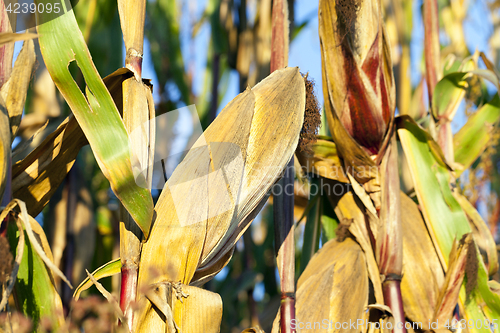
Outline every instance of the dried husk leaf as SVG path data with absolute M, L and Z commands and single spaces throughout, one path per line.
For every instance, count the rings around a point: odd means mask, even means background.
M 262 207 L 270 189 L 292 156 L 296 148 L 303 120 L 305 103 L 305 84 L 297 68 L 288 68 L 275 72 L 252 89 L 248 89 L 239 95 L 227 106 L 199 139 L 174 172 L 166 184 L 155 208 L 156 216 L 151 237 L 143 246 L 139 275 L 139 290 L 160 281 L 179 281 L 184 284 L 190 284 L 197 268 L 205 268 L 227 258 L 228 253 Z M 166 324 L 158 317 L 152 317 L 150 308 L 142 307 L 137 316 L 136 327 L 160 328 Z M 224 170 L 224 177 L 219 176 Z
M 151 285 L 145 293 L 145 297 L 139 299 L 139 306 L 146 306 L 149 310 L 149 319 L 140 324 L 139 331 L 150 332 L 156 332 L 158 331 L 170 333 L 184 332 L 215 333 L 219 333 L 222 316 L 222 299 L 218 294 L 196 287 L 183 285 L 179 283 L 162 282 Z M 165 327 L 153 326 L 159 320 L 163 321 Z
M 12 183 L 13 197 L 21 199 L 27 204 L 28 213 L 33 216 L 38 215 L 62 182 L 73 165 L 80 149 L 82 147 L 88 143 L 75 118 L 73 117 L 67 119 L 34 150 L 24 159 L 14 164 L 12 170 Z
M 182 332 L 205 333 L 219 333 L 222 317 L 222 300 L 219 294 L 199 288 L 191 286 L 182 286 L 182 292 L 189 295 L 187 298 L 175 299 L 173 307 L 174 315 L 174 319 Z
M 296 298 L 296 317 L 297 323 L 308 323 L 321 322 L 326 319 L 333 323 L 356 322 L 363 317 L 364 311 L 368 303 L 368 275 L 365 256 L 359 245 L 349 237 L 342 242 L 332 240 L 328 242 L 315 254 L 298 280 Z M 329 325 L 328 329 L 317 327 L 313 329 L 306 326 L 301 329 L 313 332 L 359 332 L 359 329 L 348 329 L 336 330 L 334 325 Z M 346 306 L 345 300 L 349 300 L 349 306 Z
M 370 280 L 372 281 L 376 301 L 380 304 L 384 304 L 384 299 L 381 284 L 381 277 L 372 246 L 369 232 L 367 228 L 367 224 L 376 222 L 375 218 L 367 213 L 365 215 L 365 209 L 362 203 L 354 196 L 353 192 L 349 191 L 340 198 L 337 198 L 330 193 L 328 197 L 334 209 L 337 216 L 341 222 L 340 227 L 347 228 L 354 237 L 365 253 L 365 259 L 367 263 L 367 268 Z
M 74 117 L 69 117 L 61 123 L 57 129 L 46 137 L 42 143 L 31 152 L 28 156 L 14 164 L 12 170 L 12 184 L 13 196 L 22 200 L 27 204 L 29 215 L 36 216 L 42 210 L 62 182 L 73 165 L 80 149 L 89 143 Z M 125 68 L 121 68 L 103 79 L 120 112 L 122 112 L 122 82 L 133 76 L 132 72 Z
M 330 96 L 325 101 L 324 109 L 325 111 L 330 131 L 335 142 L 342 142 L 342 145 L 338 145 L 337 148 L 339 154 L 342 158 L 346 171 L 356 177 L 357 181 L 361 183 L 365 183 L 370 180 L 377 178 L 378 173 L 372 173 L 371 171 L 375 164 L 366 152 L 357 143 L 346 130 L 340 121 L 336 113 L 331 100 Z M 324 60 L 322 60 L 323 66 L 323 92 L 324 96 L 329 96 L 328 92 L 328 84 L 327 77 L 325 74 Z
M 7 109 L 9 113 L 12 137 L 11 141 L 13 141 L 19 127 L 29 85 L 34 64 L 36 59 L 36 55 L 34 49 L 34 44 L 32 40 L 28 40 L 24 44 L 16 60 L 13 71 L 10 78 L 2 87 L 0 92 L 6 104 Z
M 210 264 L 201 268 L 197 269 L 190 284 L 194 286 L 201 286 L 205 283 L 209 281 L 227 265 L 231 259 L 234 252 L 234 247 L 223 256 L 219 260 L 210 262 Z
M 430 329 L 426 326 L 430 317 L 432 318 L 440 289 L 444 282 L 444 273 L 423 219 L 416 203 L 403 193 L 401 193 L 401 207 L 403 243 L 403 276 L 401 282 L 401 291 L 403 300 L 405 315 L 414 322 L 420 322 L 424 324 L 424 329 Z

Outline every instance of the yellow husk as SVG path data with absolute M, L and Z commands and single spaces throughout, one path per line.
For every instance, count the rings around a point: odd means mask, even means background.
M 150 237 L 143 247 L 139 272 L 138 291 L 138 301 L 142 304 L 134 320 L 134 326 L 138 333 L 165 329 L 165 320 L 154 311 L 141 293 L 146 287 L 159 282 L 180 282 L 187 285 L 191 282 L 197 268 L 208 267 L 222 260 L 226 262 L 228 253 L 256 215 L 271 188 L 292 156 L 297 145 L 304 115 L 305 101 L 305 85 L 298 68 L 287 68 L 275 72 L 252 89 L 248 89 L 239 95 L 227 106 L 199 139 L 174 172 L 166 184 L 155 208 L 155 217 Z M 177 318 L 184 307 L 175 305 L 173 317 Z M 213 303 L 198 303 L 199 308 L 212 307 Z M 197 320 L 193 315 L 190 320 Z

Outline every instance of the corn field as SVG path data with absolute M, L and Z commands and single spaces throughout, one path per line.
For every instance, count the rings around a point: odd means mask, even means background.
M 491 0 L 311 0 L 312 16 L 297 12 L 302 0 L 110 0 L 0 0 L 0 332 L 166 332 L 170 333 L 423 332 L 500 333 L 500 278 L 498 253 L 500 249 L 500 97 L 500 2 Z M 315 77 L 289 60 L 294 44 L 308 60 L 319 54 L 321 77 Z M 297 45 L 298 36 L 315 23 L 317 49 Z M 196 38 L 209 30 L 207 47 L 197 44 Z M 480 15 L 480 27 L 469 28 L 473 15 Z M 478 41 L 487 34 L 487 45 Z

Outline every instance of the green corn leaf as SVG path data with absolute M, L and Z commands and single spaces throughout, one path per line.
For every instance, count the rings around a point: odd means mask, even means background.
M 459 72 L 455 72 L 447 75 L 440 80 L 436 85 L 432 99 L 432 110 L 434 118 L 438 119 L 444 117 L 450 120 L 453 118 L 460 104 L 463 101 L 468 85 L 465 79 L 469 77 L 469 73 Z
M 428 133 L 419 127 L 408 115 L 396 118 L 397 130 L 409 167 L 415 186 L 415 190 L 421 209 L 432 239 L 435 245 L 443 267 L 447 269 L 448 263 L 453 241 L 472 231 L 468 220 L 460 205 L 455 198 L 449 184 L 451 180 L 450 172 L 437 159 L 428 141 Z M 459 298 L 464 310 L 465 319 L 484 322 L 488 319 L 500 318 L 500 296 L 492 292 L 488 285 L 488 275 L 480 254 L 477 250 L 478 270 L 477 284 L 471 293 L 472 297 L 467 297 L 463 286 Z M 489 330 L 475 327 L 469 327 L 469 331 L 474 333 L 489 332 Z
M 103 173 L 109 181 L 114 192 L 142 230 L 146 238 L 148 237 L 153 213 L 153 201 L 149 191 L 136 185 L 132 171 L 131 162 L 131 152 L 127 132 L 113 100 L 96 69 L 72 11 L 59 16 L 53 13 L 39 13 L 37 17 L 39 21 L 46 22 L 38 26 L 39 39 L 41 51 L 48 70 L 53 80 L 70 107 L 89 142 L 98 163 Z M 82 92 L 71 75 L 68 66 L 72 61 L 76 62 L 82 73 L 86 84 L 86 97 Z M 66 8 L 63 0 L 61 7 Z M 46 4 L 50 1 L 39 1 Z
M 468 79 L 475 75 L 482 79 L 488 80 L 498 88 L 499 84 L 498 78 L 494 72 L 494 71 L 487 69 L 477 69 L 477 54 L 467 58 L 462 62 L 457 71 L 448 70 L 446 75 L 436 84 L 432 98 L 432 112 L 435 119 L 447 118 L 450 122 L 457 111 L 459 106 L 464 99 L 466 91 L 469 87 Z M 456 68 L 456 62 L 450 68 Z
M 300 262 L 300 271 L 303 272 L 313 255 L 318 251 L 321 229 L 321 225 L 322 211 L 323 201 L 320 193 L 316 194 L 318 198 L 308 213 L 305 225 L 304 236 L 302 251 Z M 316 185 L 316 188 L 318 188 L 321 181 L 317 178 L 313 178 L 311 183 Z M 311 200 L 315 200 L 312 197 Z
M 463 127 L 455 134 L 453 139 L 454 143 L 455 162 L 461 164 L 464 170 L 470 167 L 479 156 L 483 153 L 490 141 L 492 134 L 492 127 L 500 118 L 500 99 L 497 93 L 490 102 L 484 105 L 471 116 Z M 457 170 L 459 175 L 463 170 Z
M 420 206 L 434 242 L 438 245 L 440 258 L 443 265 L 447 266 L 454 238 L 460 239 L 462 235 L 471 231 L 467 218 L 454 197 L 449 187 L 450 177 L 449 172 L 436 157 L 440 154 L 433 154 L 431 146 L 428 142 L 429 138 L 428 133 L 420 127 L 409 116 L 405 116 L 397 118 L 398 133 L 412 176 Z
M 323 228 L 323 234 L 325 237 L 324 243 L 329 240 L 336 238 L 336 230 L 339 224 L 339 221 L 331 205 L 326 197 L 322 197 L 321 200 L 327 200 L 324 205 L 322 212 L 321 221 Z
M 93 273 L 92 271 L 92 276 L 97 280 L 118 274 L 121 272 L 121 268 L 122 266 L 120 257 L 105 264 L 97 269 Z M 86 277 L 75 290 L 73 296 L 77 301 L 79 298 L 81 293 L 91 287 L 93 284 L 89 277 Z
M 55 331 L 65 324 L 62 303 L 59 295 L 53 283 L 53 277 L 51 271 L 48 269 L 43 260 L 38 254 L 25 231 L 25 240 L 23 253 L 14 287 L 14 299 L 16 303 L 16 308 L 26 316 L 32 319 L 33 323 L 34 332 L 44 332 L 43 328 L 37 327 L 42 319 L 48 320 Z M 7 233 L 11 249 L 14 255 L 21 249 L 16 249 L 20 235 L 20 232 L 15 223 L 9 223 Z M 40 239 L 45 251 L 49 251 L 47 240 L 40 226 L 33 230 L 36 236 Z M 45 253 L 50 257 L 52 257 L 52 253 Z M 33 223 L 32 228 L 37 226 Z

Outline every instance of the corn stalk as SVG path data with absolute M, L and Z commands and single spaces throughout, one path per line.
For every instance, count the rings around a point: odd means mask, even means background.
M 281 303 L 280 308 L 280 332 L 287 333 L 296 331 L 291 328 L 291 321 L 295 319 L 295 250 L 294 225 L 294 194 L 292 190 L 290 194 L 289 189 L 294 187 L 294 160 L 292 157 L 286 167 L 283 177 L 279 180 L 275 186 L 279 189 L 279 194 L 274 195 L 273 202 L 275 230 L 275 249 L 277 260 L 277 265 L 280 278 Z M 289 33 L 288 10 L 287 4 L 284 0 L 273 1 L 272 16 L 272 29 L 270 69 L 271 73 L 288 65 Z

